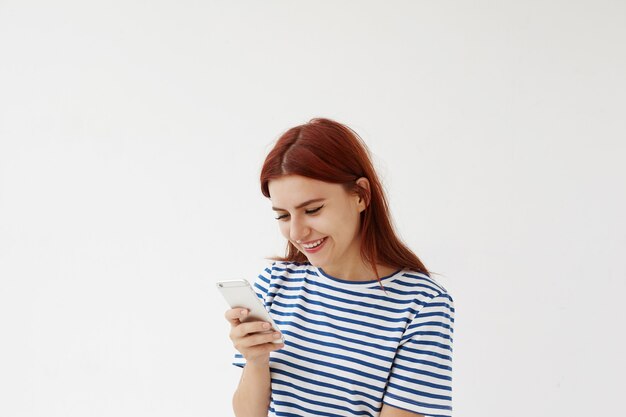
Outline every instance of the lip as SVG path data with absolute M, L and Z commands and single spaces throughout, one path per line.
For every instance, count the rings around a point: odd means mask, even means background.
M 326 242 L 327 238 L 327 236 L 325 237 L 316 239 L 305 242 L 302 242 L 298 245 L 307 253 L 313 253 L 317 252 L 323 248 Z M 319 240 L 323 239 L 322 243 L 318 246 L 314 248 L 308 249 L 303 246 L 303 244 L 307 244 L 315 242 Z

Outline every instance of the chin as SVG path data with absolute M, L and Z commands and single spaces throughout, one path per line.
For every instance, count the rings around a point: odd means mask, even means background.
M 307 261 L 312 265 L 316 267 L 320 267 L 323 268 L 325 264 L 325 262 L 321 261 L 318 259 L 316 260 L 311 258 L 307 256 Z
M 307 261 L 312 265 L 317 267 L 321 267 L 322 265 L 321 266 L 320 262 L 317 262 L 313 260 L 308 257 L 307 256 Z

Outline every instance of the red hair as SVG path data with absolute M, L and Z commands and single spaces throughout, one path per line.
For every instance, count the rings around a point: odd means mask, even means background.
M 260 175 L 261 189 L 264 196 L 270 198 L 268 185 L 271 180 L 287 175 L 298 175 L 326 182 L 340 184 L 350 193 L 356 193 L 366 201 L 366 208 L 361 214 L 360 230 L 361 244 L 361 255 L 372 267 L 378 279 L 376 264 L 399 268 L 408 268 L 431 276 L 420 260 L 397 236 L 392 225 L 387 201 L 380 181 L 373 167 L 367 147 L 358 134 L 348 127 L 332 120 L 323 118 L 314 118 L 308 123 L 291 128 L 280 137 L 265 159 Z M 307 262 L 307 257 L 288 241 L 285 257 L 275 260 L 298 262 Z M 356 180 L 362 177 L 368 178 L 370 191 L 357 185 Z

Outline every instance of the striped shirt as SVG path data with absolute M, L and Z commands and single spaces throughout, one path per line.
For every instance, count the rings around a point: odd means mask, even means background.
M 424 274 L 403 269 L 382 279 L 384 292 L 377 281 L 346 281 L 329 276 L 323 270 L 308 263 L 275 262 L 258 276 L 254 288 L 285 337 L 285 347 L 270 354 L 271 394 L 269 416 L 379 416 L 383 404 L 430 416 L 451 416 L 452 347 L 454 316 L 453 300 L 444 288 Z M 246 359 L 237 353 L 233 364 L 243 367 Z

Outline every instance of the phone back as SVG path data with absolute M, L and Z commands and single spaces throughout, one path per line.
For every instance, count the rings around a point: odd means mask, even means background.
M 222 281 L 217 283 L 218 287 L 231 308 L 245 308 L 249 310 L 249 314 L 244 321 L 253 321 L 257 320 L 266 321 L 269 316 L 262 302 L 258 297 L 250 285 L 247 280 L 234 280 L 232 281 Z
M 231 308 L 245 308 L 249 310 L 249 314 L 241 321 L 262 321 L 269 322 L 275 331 L 281 331 L 278 327 L 265 308 L 263 304 L 250 285 L 247 280 L 233 280 L 229 281 L 221 281 L 217 283 L 217 286 Z M 272 343 L 279 343 L 284 342 L 284 337 L 282 337 Z

